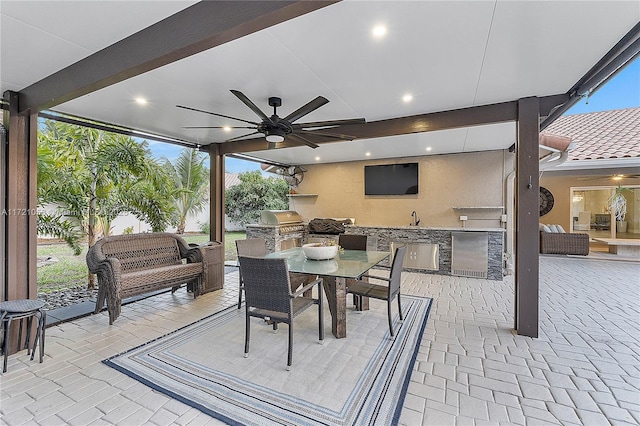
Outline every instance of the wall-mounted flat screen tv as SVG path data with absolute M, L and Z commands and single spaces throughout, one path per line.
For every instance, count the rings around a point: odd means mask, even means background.
M 365 195 L 395 195 L 418 194 L 418 163 L 406 163 L 404 164 L 372 165 L 364 167 Z

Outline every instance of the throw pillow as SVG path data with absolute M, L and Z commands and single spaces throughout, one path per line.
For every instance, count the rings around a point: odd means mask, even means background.
M 546 233 L 551 233 L 553 232 L 548 225 L 542 225 L 542 231 Z
M 559 233 L 566 233 L 566 232 L 561 225 L 557 224 L 559 225 L 556 225 Z

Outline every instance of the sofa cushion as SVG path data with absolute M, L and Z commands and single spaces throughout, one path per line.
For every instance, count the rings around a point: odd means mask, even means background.
M 125 297 L 148 292 L 157 289 L 159 283 L 173 283 L 176 285 L 190 282 L 198 278 L 203 273 L 203 267 L 202 263 L 188 263 L 154 268 L 145 270 L 138 270 L 121 274 L 121 286 L 122 296 Z
M 546 233 L 551 233 L 553 232 L 551 228 L 547 225 L 543 224 L 542 227 L 542 231 Z

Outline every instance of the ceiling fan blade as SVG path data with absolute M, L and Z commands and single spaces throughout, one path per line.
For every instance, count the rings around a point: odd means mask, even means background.
M 301 107 L 284 118 L 285 121 L 292 123 L 298 119 L 306 115 L 329 102 L 330 101 L 321 96 L 319 96 Z
M 273 121 L 261 110 L 247 97 L 241 92 L 236 90 L 229 90 L 263 120 L 269 122 Z
M 299 134 L 292 133 L 288 135 L 287 136 L 287 137 L 294 140 L 295 141 L 297 140 L 314 149 L 319 147 L 320 146 L 316 144 L 305 138 Z
M 294 124 L 292 127 L 296 129 L 301 128 L 326 127 L 333 126 L 345 125 L 358 124 L 363 124 L 367 121 L 363 118 L 357 118 L 355 119 L 331 120 L 327 121 L 323 121 L 304 123 Z
M 186 129 L 255 129 L 255 127 L 233 126 L 184 126 L 181 128 Z
M 200 112 L 212 115 L 235 120 L 244 122 L 255 125 L 259 125 L 259 123 L 254 122 L 238 118 L 225 115 L 211 112 L 194 108 L 180 105 L 176 105 L 176 107 L 184 109 L 189 110 Z
M 329 138 L 334 139 L 346 140 L 350 141 L 354 139 L 354 137 L 349 135 L 332 133 L 316 131 L 302 130 L 296 133 L 299 137 L 301 133 L 302 134 L 306 134 L 320 136 Z
M 257 134 L 261 134 L 262 133 L 257 131 L 255 132 L 243 135 L 225 140 L 225 142 L 228 142 L 245 138 L 246 137 Z

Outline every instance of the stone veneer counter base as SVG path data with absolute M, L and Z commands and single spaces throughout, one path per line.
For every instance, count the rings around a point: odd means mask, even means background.
M 502 280 L 504 275 L 503 261 L 505 228 L 464 228 L 460 227 L 442 228 L 431 228 L 415 226 L 376 226 L 346 225 L 345 234 L 360 234 L 377 239 L 377 250 L 390 251 L 392 243 L 397 242 L 437 244 L 439 253 L 439 270 L 404 268 L 408 271 L 442 275 L 451 275 L 452 233 L 461 231 L 470 232 L 486 232 L 488 236 L 488 254 L 487 279 L 494 280 Z

